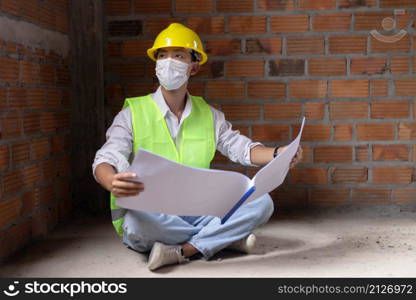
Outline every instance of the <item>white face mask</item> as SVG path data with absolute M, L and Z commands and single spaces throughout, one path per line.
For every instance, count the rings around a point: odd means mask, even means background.
M 156 74 L 158 78 L 161 85 L 167 90 L 174 90 L 180 88 L 188 79 L 188 72 L 189 64 L 180 61 L 175 59 L 169 58 L 157 60 L 156 67 Z

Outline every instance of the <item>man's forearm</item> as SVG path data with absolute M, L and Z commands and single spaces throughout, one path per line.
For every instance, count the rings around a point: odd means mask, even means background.
M 251 162 L 256 165 L 264 165 L 271 161 L 273 159 L 273 155 L 275 148 L 276 147 L 266 147 L 259 145 L 252 148 L 250 154 Z
M 116 172 L 116 171 L 113 166 L 107 163 L 100 163 L 95 169 L 95 173 L 98 183 L 104 188 L 109 191 L 110 191 L 111 187 L 111 182 L 113 177 Z

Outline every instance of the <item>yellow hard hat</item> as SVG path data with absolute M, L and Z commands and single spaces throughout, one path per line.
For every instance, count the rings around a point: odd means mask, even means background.
M 173 23 L 159 33 L 154 42 L 153 47 L 147 50 L 147 54 L 152 60 L 156 61 L 156 58 L 154 57 L 155 51 L 161 48 L 168 47 L 182 47 L 195 50 L 197 52 L 201 55 L 201 61 L 198 63 L 201 65 L 207 61 L 208 57 L 206 53 L 204 52 L 202 43 L 199 37 L 194 31 L 183 25 L 178 23 Z

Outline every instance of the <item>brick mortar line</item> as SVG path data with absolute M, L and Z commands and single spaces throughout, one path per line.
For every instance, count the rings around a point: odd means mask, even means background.
M 346 55 L 338 56 L 302 56 L 298 55 L 294 56 L 272 55 L 268 56 L 256 55 L 248 56 L 238 55 L 225 58 L 221 58 L 217 56 L 211 58 L 210 61 L 215 62 L 223 62 L 226 68 L 229 63 L 234 62 L 257 61 L 262 61 L 266 64 L 264 70 L 266 71 L 266 75 L 253 77 L 244 76 L 236 77 L 228 77 L 224 72 L 224 75 L 215 77 L 210 75 L 192 77 L 191 81 L 204 79 L 205 80 L 209 79 L 213 81 L 225 78 L 230 79 L 250 79 L 254 78 L 259 80 L 265 78 L 287 78 L 291 79 L 306 78 L 304 77 L 315 79 L 331 79 L 335 77 L 335 80 L 342 79 L 398 79 L 405 78 L 416 79 L 414 72 L 410 71 L 407 73 L 392 73 L 388 70 L 383 73 L 367 74 L 351 74 L 351 59 L 368 58 L 386 58 L 386 65 L 392 58 L 399 57 L 407 57 L 411 59 L 412 55 L 399 55 L 393 54 L 391 55 L 355 56 Z M 346 74 L 340 75 L 312 75 L 308 74 L 308 64 L 311 59 L 322 59 L 324 58 L 338 58 L 346 60 Z M 268 75 L 270 70 L 268 67 L 270 63 L 277 60 L 287 60 L 292 61 L 299 60 L 303 60 L 305 64 L 303 74 L 295 75 Z M 148 61 L 144 58 L 136 57 L 128 57 L 130 58 L 111 59 L 106 66 L 128 65 L 132 63 L 142 63 L 146 65 Z M 118 80 L 119 76 L 112 75 L 113 71 L 109 70 L 104 73 L 114 80 Z M 149 76 L 149 74 L 141 79 L 152 80 L 155 78 Z M 124 78 L 123 80 L 137 80 L 141 77 Z M 56 87 L 60 87 L 69 89 L 69 87 L 64 85 L 60 85 Z M 144 68 L 145 73 L 152 69 Z M 32 84 L 26 83 L 25 85 L 34 85 Z M 49 86 L 53 88 L 57 86 Z
M 68 91 L 70 92 L 72 90 L 70 86 L 60 85 L 47 85 L 40 83 L 25 83 L 17 81 L 13 82 L 6 82 L 0 81 L 0 87 L 13 87 L 32 88 L 52 89 L 56 89 Z
M 295 183 L 291 183 L 285 182 L 285 187 L 294 188 L 292 187 L 310 188 L 308 189 L 321 188 L 357 188 L 365 188 L 376 189 L 380 188 L 385 189 L 400 189 L 405 188 L 409 186 L 409 190 L 414 190 L 412 189 L 416 187 L 416 185 L 415 181 L 409 184 L 390 184 L 392 185 L 384 184 L 373 184 L 365 182 L 366 183 L 333 183 L 329 181 L 329 183 L 321 184 L 311 184 Z
M 25 57 L 21 57 L 19 54 L 16 58 L 16 54 L 15 53 L 11 55 L 9 54 L 0 52 L 0 58 L 7 58 L 12 59 L 16 61 L 20 64 L 20 62 L 26 62 L 37 63 L 39 67 L 39 72 L 40 70 L 40 66 L 46 66 L 44 65 L 56 67 L 56 69 L 60 69 L 58 68 L 61 67 L 69 66 L 69 64 L 65 64 L 61 62 L 59 62 L 57 63 L 45 60 L 40 60 L 36 58 Z
M 213 3 L 213 10 L 216 11 L 217 11 L 218 7 L 218 3 L 219 2 L 215 1 Z M 253 10 L 255 6 L 254 5 L 253 3 Z M 174 0 L 175 2 L 176 4 L 176 0 Z
M 364 119 L 357 121 L 340 120 L 332 121 L 329 125 L 327 121 L 318 120 L 307 120 L 307 124 L 325 125 L 329 126 L 339 124 L 345 124 L 345 123 L 357 125 L 362 124 L 390 124 L 395 123 L 395 119 L 392 119 L 385 121 L 381 119 Z M 300 117 L 299 120 L 290 120 L 286 121 L 280 120 L 276 121 L 268 120 L 257 120 L 259 119 L 253 120 L 230 120 L 237 125 L 247 125 L 248 122 L 250 126 L 251 125 L 299 125 L 300 121 Z M 411 119 L 405 119 L 399 122 L 403 123 L 407 123 L 416 124 L 415 120 Z M 391 140 L 361 140 L 367 142 L 376 142 L 385 141 L 387 142 L 392 141 L 400 139 L 395 139 Z M 413 141 L 413 139 L 405 139 L 407 140 L 399 140 L 401 141 Z M 246 122 L 245 124 L 241 124 L 236 122 Z M 222 103 L 223 105 L 230 104 L 228 103 Z M 246 104 L 251 104 L 250 102 Z
M 8 87 L 33 88 L 40 88 L 44 90 L 48 90 L 57 89 L 61 91 L 66 91 L 70 92 L 72 88 L 64 86 L 59 85 L 61 86 L 46 85 L 34 83 L 22 83 L 18 82 L 8 83 L 0 81 L 0 87 L 8 88 Z
M 7 41 L 0 37 L 0 41 L 4 43 L 0 48 L 0 54 L 3 54 L 3 56 L 7 56 L 7 55 L 20 58 L 24 58 L 21 60 L 30 60 L 47 61 L 52 64 L 56 62 L 52 61 L 57 59 L 59 64 L 64 64 L 65 61 L 67 61 L 69 66 L 68 56 L 64 56 L 51 48 L 48 53 L 48 48 L 43 47 L 39 46 L 30 46 L 21 44 L 15 41 Z M 7 44 L 12 42 L 16 47 L 16 52 L 11 52 L 7 50 Z M 37 53 L 38 49 L 44 51 L 42 55 Z M 25 52 L 30 52 L 31 56 L 27 55 Z M 51 53 L 55 56 L 50 58 Z
M 267 33 L 271 32 L 271 16 L 267 16 L 266 19 L 266 31 Z
M 368 146 L 367 147 L 368 154 L 373 152 L 373 146 L 406 146 L 410 155 L 412 148 L 413 144 L 410 142 L 405 142 L 403 143 L 396 141 L 396 143 L 390 143 L 378 142 L 371 144 L 366 144 L 366 142 L 354 143 L 339 142 L 335 141 L 335 142 L 330 141 L 322 142 L 315 142 L 301 141 L 301 144 L 312 149 L 327 147 L 333 148 L 340 147 L 346 147 L 355 148 L 364 146 Z M 412 157 L 405 161 L 399 161 L 387 160 L 383 161 L 373 160 L 372 156 L 365 161 L 357 160 L 357 155 L 351 160 L 357 163 L 367 164 L 369 162 L 381 162 L 379 163 L 388 162 L 392 162 L 394 165 L 396 162 L 409 163 L 414 164 Z M 294 139 L 292 138 L 284 141 L 264 142 L 262 143 L 268 146 L 272 146 L 276 144 L 284 144 Z M 316 163 L 310 163 L 313 165 Z
M 326 35 L 324 37 L 323 43 L 324 41 L 324 54 L 322 54 L 326 57 L 328 57 L 330 54 L 330 46 L 329 37 L 330 36 Z
M 329 167 L 325 167 L 328 168 L 324 171 L 326 171 L 327 178 L 327 182 L 330 183 L 332 178 L 332 173 L 331 175 L 330 169 Z M 298 168 L 307 167 L 309 166 L 304 164 L 302 164 L 304 165 L 300 164 L 299 163 Z M 311 191 L 309 196 L 308 200 L 311 199 L 312 191 Z M 315 155 L 315 153 L 312 154 L 312 159 L 314 159 Z M 290 179 L 291 183 L 293 181 L 291 177 Z
M 373 145 L 375 144 L 371 143 L 370 143 L 367 148 L 367 161 L 373 161 Z
M 414 74 L 379 74 L 377 75 L 337 75 L 319 76 L 303 75 L 295 76 L 291 75 L 287 76 L 282 75 L 276 76 L 252 77 L 245 76 L 237 77 L 221 77 L 213 78 L 213 82 L 222 80 L 223 79 L 228 79 L 233 80 L 240 79 L 240 81 L 249 81 L 254 79 L 258 79 L 258 80 L 262 79 L 266 80 L 269 79 L 278 78 L 282 81 L 287 80 L 297 81 L 295 80 L 304 81 L 305 79 L 314 80 L 328 80 L 329 83 L 335 80 L 361 80 L 384 79 L 390 79 L 394 80 L 401 79 L 412 79 L 416 81 Z
M 54 107 L 34 108 L 29 108 L 31 107 L 26 108 L 10 109 L 4 109 L 2 110 L 9 111 L 16 111 L 18 110 L 23 111 L 36 112 L 42 110 L 42 111 L 50 109 L 55 109 L 60 108 L 69 109 L 62 104 L 60 104 L 59 107 Z M 50 88 L 39 87 L 35 86 L 37 87 L 29 87 L 32 88 L 38 88 L 43 90 L 43 91 L 47 90 L 45 91 L 51 90 L 49 91 L 57 90 L 61 92 L 66 91 L 59 88 L 48 87 Z M 46 103 L 49 98 L 47 95 L 44 95 L 44 100 Z M 14 86 L 12 87 L 19 88 L 25 88 L 25 86 Z M 60 97 L 60 102 L 62 102 L 63 98 L 63 97 L 62 93 Z M 10 100 L 10 96 L 8 95 L 5 99 Z M 7 106 L 11 106 L 8 100 L 7 102 Z M 29 98 L 26 93 L 25 98 Z M 9 94 L 10 90 L 6 93 Z M 46 107 L 49 104 L 45 104 Z
M 288 103 L 308 103 L 313 102 L 329 104 L 335 102 L 352 102 L 356 101 L 359 102 L 366 101 L 372 103 L 379 103 L 385 101 L 407 101 L 411 104 L 414 100 L 404 99 L 398 99 L 399 97 L 393 99 L 389 98 L 377 99 L 372 99 L 362 98 L 351 100 L 352 99 L 343 100 L 338 100 L 330 101 L 327 99 L 289 99 L 289 101 L 284 98 L 275 99 L 271 98 L 251 98 L 235 100 L 236 99 L 219 99 L 207 98 L 209 104 L 236 104 L 243 103 L 241 104 L 254 103 L 258 104 L 273 103 L 281 104 Z M 367 118 L 345 119 L 340 118 L 335 119 L 327 118 L 308 120 L 309 121 L 318 121 L 335 122 L 344 121 L 351 122 L 367 120 L 383 120 L 390 121 L 388 120 L 409 121 L 415 120 L 411 116 L 406 118 Z
M 282 184 L 283 186 L 294 188 L 295 187 L 299 188 L 310 189 L 312 190 L 316 188 L 321 189 L 325 189 L 330 188 L 328 189 L 345 188 L 358 189 L 362 188 L 379 189 L 401 189 L 410 186 L 409 190 L 413 190 L 414 187 L 416 187 L 416 184 L 413 183 L 409 184 L 402 184 L 388 185 L 384 184 L 356 183 L 332 183 L 330 180 L 329 183 L 323 184 L 312 184 L 290 183 Z
M 416 77 L 412 74 L 379 74 L 377 75 L 348 75 L 330 76 L 332 75 L 324 76 L 314 76 L 306 75 L 292 76 L 294 75 L 286 76 L 277 76 L 251 77 L 247 76 L 235 77 L 228 77 L 202 78 L 200 77 L 196 78 L 192 78 L 190 82 L 215 82 L 228 81 L 243 82 L 266 81 L 273 81 L 285 83 L 297 81 L 328 81 L 329 84 L 333 81 L 344 80 L 346 81 L 351 80 L 365 80 L 386 79 L 386 80 L 390 79 L 394 80 L 403 79 L 411 79 L 416 81 Z M 139 81 L 135 78 L 127 81 L 128 80 L 121 81 L 114 79 L 112 79 L 118 83 L 124 83 L 128 84 L 135 83 L 156 83 L 153 78 L 147 77 L 149 78 L 144 78 Z M 39 83 L 32 87 L 48 87 L 52 88 L 55 86 L 41 86 Z M 26 86 L 31 87 L 28 83 Z
M 295 138 L 294 135 L 294 130 L 293 126 L 289 126 L 289 136 L 291 141 Z M 300 121 L 298 124 L 300 125 Z
M 310 60 L 309 59 L 305 59 L 304 62 L 304 76 L 307 77 L 312 76 L 308 73 L 310 72 L 309 68 L 310 70 L 309 62 L 310 64 Z
M 313 29 L 313 24 L 312 19 L 313 21 L 313 15 L 309 14 L 307 16 L 308 31 L 307 32 L 315 31 Z
M 327 102 L 331 103 L 336 102 L 341 102 L 368 101 L 372 102 L 395 101 L 415 101 L 407 98 L 401 97 L 394 97 L 394 99 L 386 97 L 374 99 L 363 98 L 345 99 L 340 99 L 334 100 L 318 98 L 299 98 L 295 99 L 289 98 L 252 98 L 236 99 L 216 98 L 212 98 L 204 97 L 204 99 L 208 101 L 208 104 L 251 104 L 280 103 L 308 103 L 313 102 L 329 104 Z M 317 120 L 307 120 L 310 121 L 316 121 L 339 122 L 343 122 L 344 120 L 347 122 L 371 120 L 386 120 L 413 121 L 415 118 L 409 117 L 407 118 L 391 118 L 385 119 L 379 118 L 375 118 L 345 119 L 330 119 L 326 120 L 325 118 Z M 117 102 L 116 105 L 122 104 Z
M 267 99 L 276 101 L 276 100 L 289 98 L 293 101 L 296 101 L 304 99 L 320 101 L 327 99 L 331 99 L 334 101 L 365 100 L 372 99 L 377 100 L 381 100 L 385 99 L 388 100 L 393 98 L 396 100 L 412 100 L 412 96 L 398 96 L 394 95 L 388 96 L 372 96 L 350 97 L 336 97 L 330 96 L 318 98 L 314 98 L 310 97 L 308 98 L 292 97 L 291 98 L 289 94 L 288 97 L 259 98 L 249 98 L 252 99 L 256 99 L 260 100 Z M 274 78 L 268 78 L 264 80 L 259 80 L 253 77 L 247 81 L 237 80 L 230 78 L 217 78 L 213 80 L 210 80 L 210 82 L 218 82 L 216 81 L 225 82 L 236 82 L 250 84 L 250 83 L 255 84 L 256 82 L 260 83 L 265 82 L 269 83 L 274 82 L 283 84 L 287 84 L 296 81 L 294 80 L 290 81 L 278 80 L 274 80 Z M 139 82 L 135 81 L 125 81 L 121 82 L 116 79 L 111 79 L 106 82 L 110 85 L 114 84 L 118 84 L 126 86 L 129 85 L 150 84 L 157 83 L 153 81 L 143 81 Z M 200 80 L 193 81 L 193 83 L 201 83 L 203 84 L 209 81 L 207 81 L 202 79 Z M 210 98 L 213 100 L 221 100 L 221 98 Z M 300 79 L 299 81 L 310 81 L 307 79 Z M 248 98 L 242 98 L 233 100 L 242 100 Z M 376 79 L 386 79 L 384 78 L 373 78 Z
M 392 80 L 390 77 L 388 80 L 388 96 L 392 96 L 391 97 L 397 94 L 395 83 L 395 80 Z
M 313 37 L 320 37 L 324 38 L 326 36 L 330 37 L 351 36 L 367 36 L 371 39 L 371 34 L 369 29 L 365 31 L 328 31 L 318 32 L 314 31 L 298 32 L 289 32 L 275 33 L 271 32 L 251 33 L 237 33 L 225 32 L 222 34 L 201 34 L 199 35 L 202 41 L 210 39 L 233 39 L 241 38 L 239 39 L 248 38 L 260 38 L 283 37 L 300 37 L 304 38 Z M 141 34 L 134 36 L 109 36 L 107 41 L 141 40 L 153 40 L 157 34 Z M 411 30 L 408 34 L 412 35 L 415 30 Z
M 328 96 L 324 97 L 327 98 L 331 97 L 329 95 L 332 95 L 333 91 L 332 89 L 333 87 L 332 83 L 329 79 L 325 79 L 326 81 L 326 95 Z M 292 94 L 288 94 L 289 98 L 291 95 Z M 320 80 L 322 79 L 317 79 Z
M 378 118 L 356 119 L 329 119 L 327 120 L 323 118 L 321 119 L 307 119 L 308 124 L 325 124 L 329 125 L 346 124 L 366 124 L 370 123 L 375 124 L 384 124 L 388 123 L 389 124 L 394 123 L 398 125 L 402 123 L 407 123 L 416 124 L 415 120 L 411 117 L 406 118 Z M 299 122 L 301 116 L 305 116 L 305 113 L 299 114 L 299 119 L 297 118 L 288 119 L 284 120 L 280 119 L 274 120 L 260 120 L 265 124 L 292 124 L 292 122 Z M 267 104 L 273 104 L 302 103 L 300 102 L 255 102 L 252 101 L 248 102 L 242 102 L 238 103 L 228 102 L 215 103 L 218 104 L 225 104 L 223 105 L 232 104 L 258 104 L 262 105 Z
M 46 108 L 46 107 L 41 109 L 21 108 L 14 109 L 12 108 L 5 108 L 0 111 L 0 116 L 6 115 L 9 114 L 16 113 L 20 115 L 28 113 L 47 113 L 54 112 L 61 113 L 70 112 L 69 108 L 63 107 L 50 107 Z
M 261 10 L 246 12 L 221 12 L 215 11 L 199 13 L 180 13 L 172 11 L 169 13 L 164 12 L 162 13 L 150 13 L 142 14 L 133 12 L 128 15 L 105 15 L 105 21 L 126 20 L 134 20 L 138 19 L 145 20 L 153 18 L 181 18 L 186 19 L 192 17 L 219 17 L 242 16 L 279 16 L 302 15 L 310 15 L 312 16 L 324 14 L 339 13 L 372 13 L 370 12 L 378 13 L 389 12 L 394 13 L 394 9 L 402 9 L 408 12 L 412 12 L 416 11 L 416 8 L 390 8 L 362 7 L 360 8 L 346 8 L 314 10 L 277 10 L 261 11 Z
M 176 12 L 176 0 L 172 0 L 171 3 L 171 13 L 173 16 Z M 136 3 L 134 2 L 136 1 L 132 1 L 132 4 Z
M 409 96 L 401 96 L 393 94 L 388 96 L 375 96 L 367 95 L 369 96 L 351 97 L 335 97 L 330 94 L 324 97 L 294 97 L 290 94 L 290 90 L 288 90 L 284 97 L 279 97 L 267 98 L 275 100 L 282 99 L 289 99 L 295 101 L 301 99 L 318 100 L 322 100 L 326 99 L 328 100 L 335 101 L 367 99 L 378 99 L 383 98 L 387 99 L 390 98 L 406 100 L 411 100 L 412 97 L 409 93 Z M 274 82 L 277 84 L 284 84 L 288 86 L 292 83 L 298 82 L 309 81 L 321 81 L 326 79 L 312 79 L 307 77 L 297 78 L 297 80 L 290 79 L 284 80 L 280 77 L 277 79 L 267 77 L 260 80 L 256 77 L 255 77 L 244 80 L 238 80 L 239 78 L 232 79 L 230 78 L 222 78 L 214 80 L 210 80 L 209 82 L 219 82 L 242 83 L 246 85 L 250 84 L 261 83 L 270 83 Z M 152 81 L 143 81 L 139 82 L 135 81 L 125 81 L 121 82 L 115 79 L 111 80 L 108 80 L 107 84 L 120 84 L 126 87 L 129 86 L 134 89 L 134 85 L 147 84 L 157 84 Z M 200 80 L 196 81 L 193 81 L 193 83 L 202 83 L 203 85 L 208 87 L 209 85 L 206 80 Z M 333 80 L 343 80 L 348 81 L 348 78 L 337 78 Z M 212 100 L 222 99 L 220 98 L 209 98 Z M 244 96 L 243 98 L 234 100 L 240 100 L 248 98 Z M 387 79 L 385 78 L 371 78 L 374 79 Z M 398 79 L 411 79 L 409 78 L 395 78 Z M 326 85 L 331 88 L 332 84 L 331 84 Z M 359 78 L 365 80 L 369 78 Z M 356 78 L 352 80 L 358 80 Z M 258 99 L 264 99 L 263 97 Z M 252 97 L 250 98 L 257 99 Z
M 323 115 L 322 121 L 326 121 L 324 122 L 328 123 L 330 122 L 330 113 L 329 106 L 326 100 L 324 103 L 324 117 Z M 309 103 L 307 101 L 309 100 L 306 100 L 305 103 Z M 319 101 L 315 101 L 320 103 L 322 102 Z
M 399 127 L 400 123 L 403 123 L 399 120 L 395 120 L 394 122 L 393 120 L 393 135 L 395 140 L 398 140 L 399 138 Z
M 348 58 L 352 59 L 359 58 L 392 58 L 398 56 L 403 57 L 407 57 L 411 58 L 413 57 L 412 53 L 406 52 L 386 52 L 384 53 L 378 53 L 364 54 L 356 53 L 350 54 L 346 53 L 338 54 L 331 54 L 327 55 L 323 54 L 295 54 L 291 55 L 283 54 L 263 54 L 259 53 L 251 54 L 244 53 L 238 54 L 233 54 L 227 57 L 215 55 L 209 55 L 209 61 L 224 61 L 224 62 L 240 60 L 263 59 L 267 60 L 284 59 L 302 59 L 307 60 L 321 58 Z M 134 62 L 153 63 L 147 56 L 141 55 L 143 56 L 109 57 L 108 62 L 111 66 L 111 64 L 127 62 Z M 414 72 L 409 74 L 414 75 Z
M 270 74 L 271 70 L 270 72 L 271 69 L 270 64 L 271 66 L 271 61 L 263 60 L 263 68 L 264 72 L 263 73 L 263 77 L 269 76 L 267 75 Z M 227 66 L 227 64 L 224 60 L 224 66 Z
M 248 136 L 251 140 L 252 139 L 253 133 L 252 126 L 248 126 Z
M 259 120 L 261 121 L 265 120 L 265 111 L 264 106 L 262 103 L 260 106 L 260 116 Z
M 225 33 L 229 31 L 229 18 L 224 17 L 224 33 Z M 203 36 L 200 37 L 203 38 Z
M 335 126 L 330 126 L 329 131 L 329 138 L 330 140 L 334 140 L 335 138 Z
M 1 139 L 0 144 L 0 146 L 8 145 L 13 143 L 17 143 L 21 142 L 26 141 L 29 139 L 36 139 L 46 137 L 62 136 L 66 135 L 70 135 L 71 132 L 67 128 L 65 129 L 60 130 L 62 131 L 54 132 L 49 132 L 39 133 L 32 135 L 17 137 L 13 137 L 9 138 Z
M 351 167 L 365 167 L 369 169 L 371 168 L 384 167 L 414 167 L 412 161 L 376 161 L 374 160 L 366 162 L 356 161 L 352 160 L 347 162 L 321 162 L 299 163 L 299 168 L 322 168 Z
M 354 31 L 356 26 L 356 14 L 352 13 L 351 15 L 349 27 L 349 31 Z
M 355 58 L 348 55 L 346 57 L 346 70 L 345 70 L 347 74 L 348 77 L 353 76 L 356 74 L 352 74 L 351 70 L 352 64 L 352 59 Z M 386 56 L 381 56 L 384 57 Z M 366 57 L 368 57 L 367 55 Z

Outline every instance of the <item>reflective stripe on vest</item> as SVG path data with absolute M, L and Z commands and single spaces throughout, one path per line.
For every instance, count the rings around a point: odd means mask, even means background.
M 202 97 L 191 96 L 192 106 L 191 113 L 187 118 L 183 120 L 182 127 L 181 145 L 178 150 L 171 136 L 163 115 L 155 101 L 151 98 L 151 94 L 142 97 L 126 98 L 123 107 L 130 107 L 132 116 L 132 121 L 134 148 L 134 154 L 141 148 L 142 148 L 182 164 L 195 167 L 205 168 L 209 168 L 211 162 L 214 157 L 216 148 L 213 116 L 210 107 Z M 110 206 L 112 214 L 112 222 L 115 229 L 119 236 L 123 236 L 123 223 L 126 210 L 116 205 L 116 199 L 112 193 L 110 193 Z

